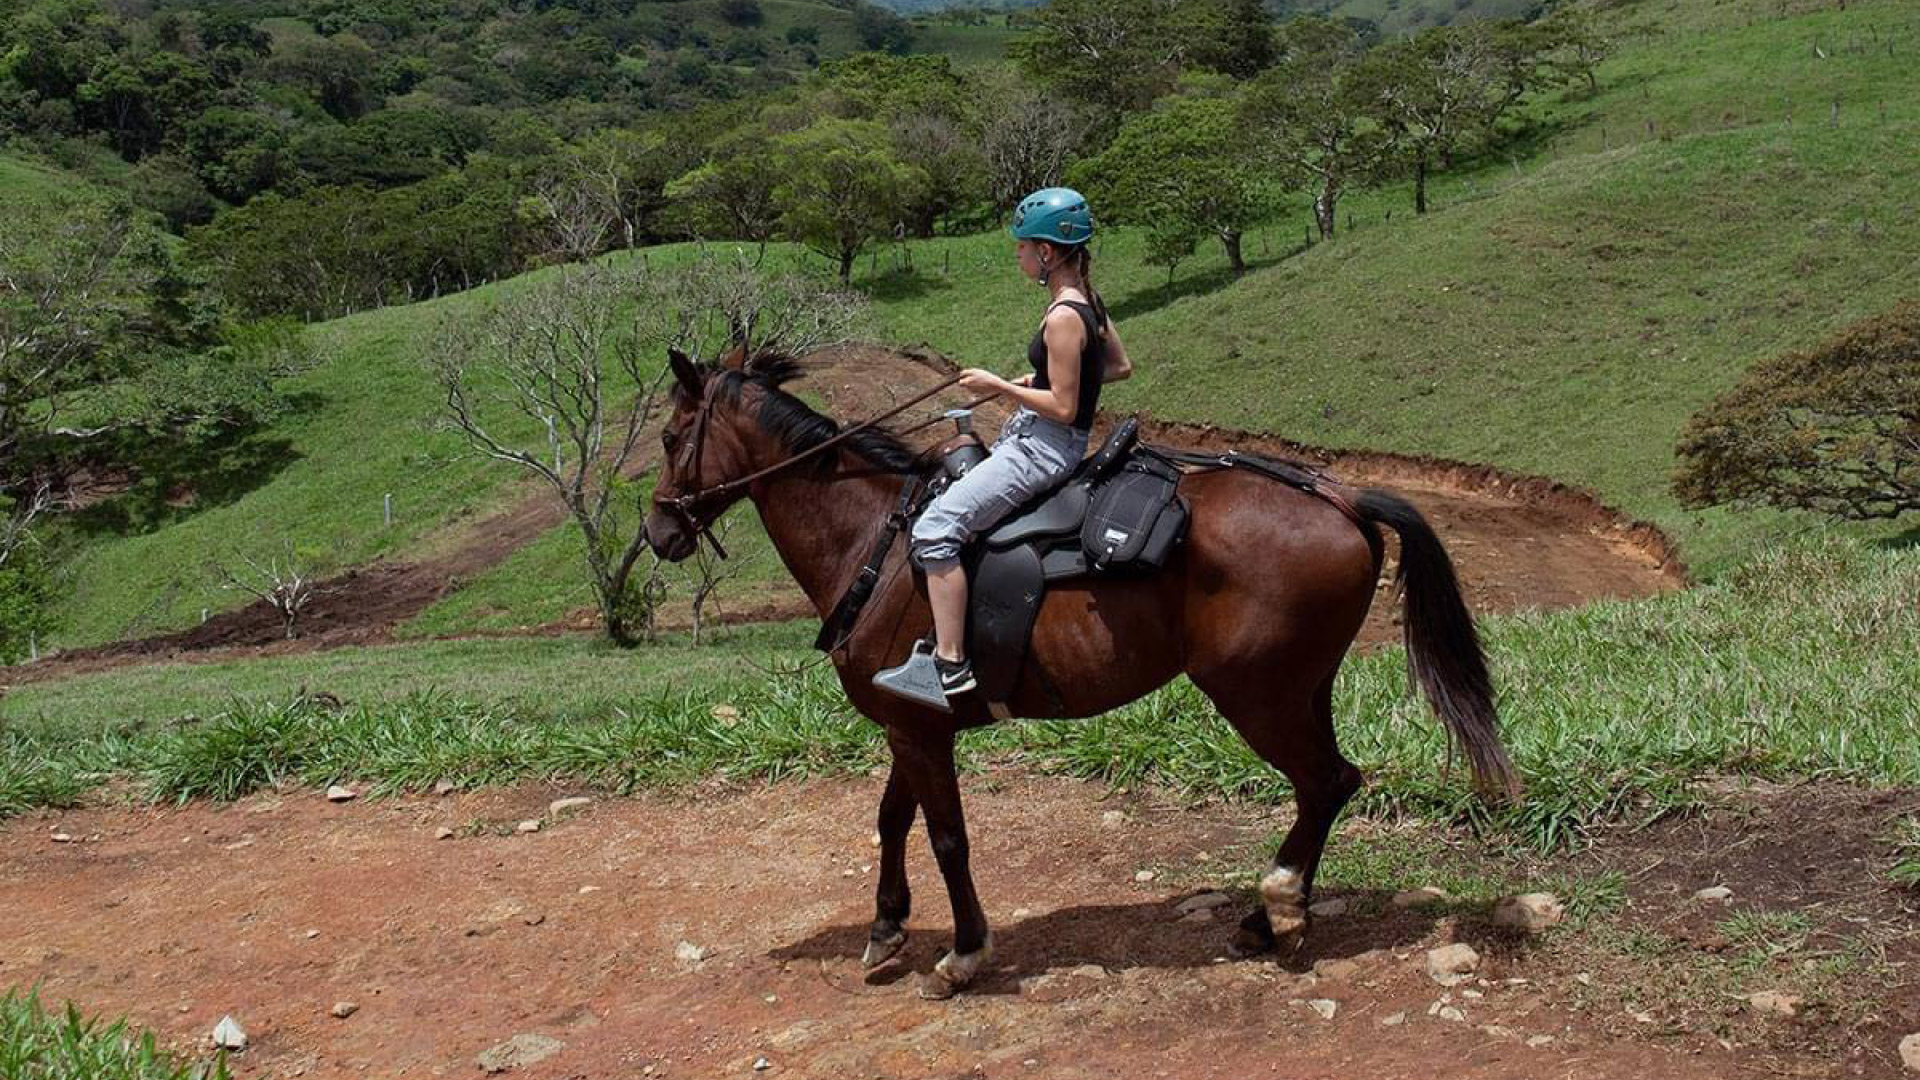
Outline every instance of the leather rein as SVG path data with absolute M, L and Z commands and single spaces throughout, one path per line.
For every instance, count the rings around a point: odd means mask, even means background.
M 743 489 L 766 477 L 818 456 L 858 434 L 870 430 L 960 382 L 961 376 L 956 374 L 876 416 L 843 430 L 814 446 L 747 475 L 702 488 L 696 487 L 706 435 L 717 396 L 704 391 L 701 411 L 684 456 L 687 474 L 695 479 L 696 490 L 666 500 L 656 500 L 656 505 L 673 512 L 697 536 L 705 538 L 722 560 L 728 555 L 711 530 L 711 522 L 702 523 L 694 516 L 693 509 L 699 503 Z M 938 416 L 899 433 L 910 434 L 938 421 Z M 972 408 L 999 395 L 989 394 L 974 400 L 967 407 Z

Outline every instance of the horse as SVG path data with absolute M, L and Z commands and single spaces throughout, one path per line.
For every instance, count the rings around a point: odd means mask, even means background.
M 1448 554 L 1417 509 L 1393 493 L 1323 480 L 1312 492 L 1287 486 L 1249 470 L 1221 468 L 1184 474 L 1177 486 L 1190 511 L 1189 535 L 1161 571 L 1150 575 L 1076 578 L 1050 585 L 1032 632 L 1030 653 L 1007 710 L 1015 717 L 1089 717 L 1122 706 L 1185 674 L 1260 757 L 1288 777 L 1299 811 L 1259 886 L 1259 904 L 1241 921 L 1233 944 L 1244 954 L 1304 940 L 1316 870 L 1336 818 L 1364 779 L 1337 747 L 1332 705 L 1335 677 L 1373 602 L 1384 554 L 1381 525 L 1399 534 L 1398 586 L 1405 602 L 1404 634 L 1410 674 L 1466 758 L 1483 797 L 1511 797 L 1519 789 L 1499 736 L 1489 673 Z M 804 369 L 786 352 L 737 346 L 716 361 L 698 363 L 673 350 L 671 410 L 662 427 L 663 458 L 645 528 L 652 551 L 669 562 L 688 558 L 717 517 L 744 498 L 752 503 L 787 570 L 825 620 L 852 584 L 907 485 L 937 463 L 875 425 L 845 429 L 782 388 Z M 946 997 L 971 983 L 991 957 L 990 927 L 970 874 L 968 838 L 955 766 L 956 734 L 995 721 L 983 704 L 959 697 L 948 714 L 877 690 L 873 674 L 900 661 L 930 625 L 931 611 L 903 553 L 888 552 L 888 570 L 833 661 L 850 705 L 883 728 L 892 761 L 876 817 L 882 853 L 864 965 L 871 971 L 900 953 L 912 901 L 904 864 L 906 838 L 919 811 L 952 906 L 955 937 L 922 991 Z

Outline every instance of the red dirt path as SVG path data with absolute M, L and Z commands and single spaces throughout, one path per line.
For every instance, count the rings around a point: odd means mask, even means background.
M 181 1047 L 200 1047 L 223 1014 L 237 1017 L 254 1041 L 234 1062 L 238 1077 L 478 1076 L 475 1055 L 519 1033 L 549 1035 L 566 1044 L 554 1057 L 511 1074 L 548 1080 L 625 1077 L 1000 1078 L 1266 1077 L 1701 1078 L 1749 1074 L 1758 1065 L 1833 1076 L 1825 1062 L 1766 1060 L 1692 1036 L 1662 1046 L 1611 1037 L 1599 1017 L 1568 1007 L 1566 974 L 1535 970 L 1525 944 L 1486 940 L 1474 927 L 1409 911 L 1321 920 L 1306 950 L 1281 962 L 1223 960 L 1227 921 L 1176 922 L 1173 903 L 1259 861 L 1241 845 L 1265 839 L 1284 819 L 1263 810 L 1103 800 L 1099 785 L 1015 777 L 968 782 L 975 871 L 996 930 L 997 958 L 977 989 L 949 1003 L 920 1000 L 913 987 L 948 941 L 946 900 L 918 827 L 909 850 L 916 905 L 905 962 L 867 980 L 855 960 L 872 907 L 870 821 L 880 784 L 876 779 L 595 802 L 583 815 L 515 836 L 510 823 L 541 814 L 550 792 L 529 790 L 332 805 L 307 790 L 181 810 L 88 810 L 0 825 L 0 984 L 42 984 L 45 997 L 131 1018 Z M 1441 993 L 1421 968 L 1424 947 L 1470 937 L 1486 956 L 1485 981 L 1455 989 L 1460 1022 L 1428 1015 Z M 1304 975 L 1315 961 L 1355 960 L 1352 972 Z M 675 958 L 682 940 L 713 950 L 699 963 Z M 440 842 L 435 827 L 495 823 Z M 1315 998 L 1339 1003 L 1330 1021 L 1305 1004 Z M 328 1015 L 341 999 L 360 1005 L 348 1020 Z M 1140 867 L 1159 869 L 1155 882 L 1135 883 Z M 77 839 L 50 844 L 54 828 Z

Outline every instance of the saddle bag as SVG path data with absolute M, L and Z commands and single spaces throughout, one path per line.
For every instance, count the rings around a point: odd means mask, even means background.
M 1149 454 L 1135 452 L 1114 475 L 1096 488 L 1080 539 L 1093 567 L 1101 571 L 1158 569 L 1163 566 L 1184 535 L 1189 510 L 1175 492 L 1180 473 L 1174 466 Z

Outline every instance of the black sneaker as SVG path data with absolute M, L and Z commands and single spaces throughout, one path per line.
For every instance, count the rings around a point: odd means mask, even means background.
M 937 655 L 933 658 L 940 681 L 942 692 L 949 697 L 974 690 L 977 684 L 969 659 L 951 661 Z

